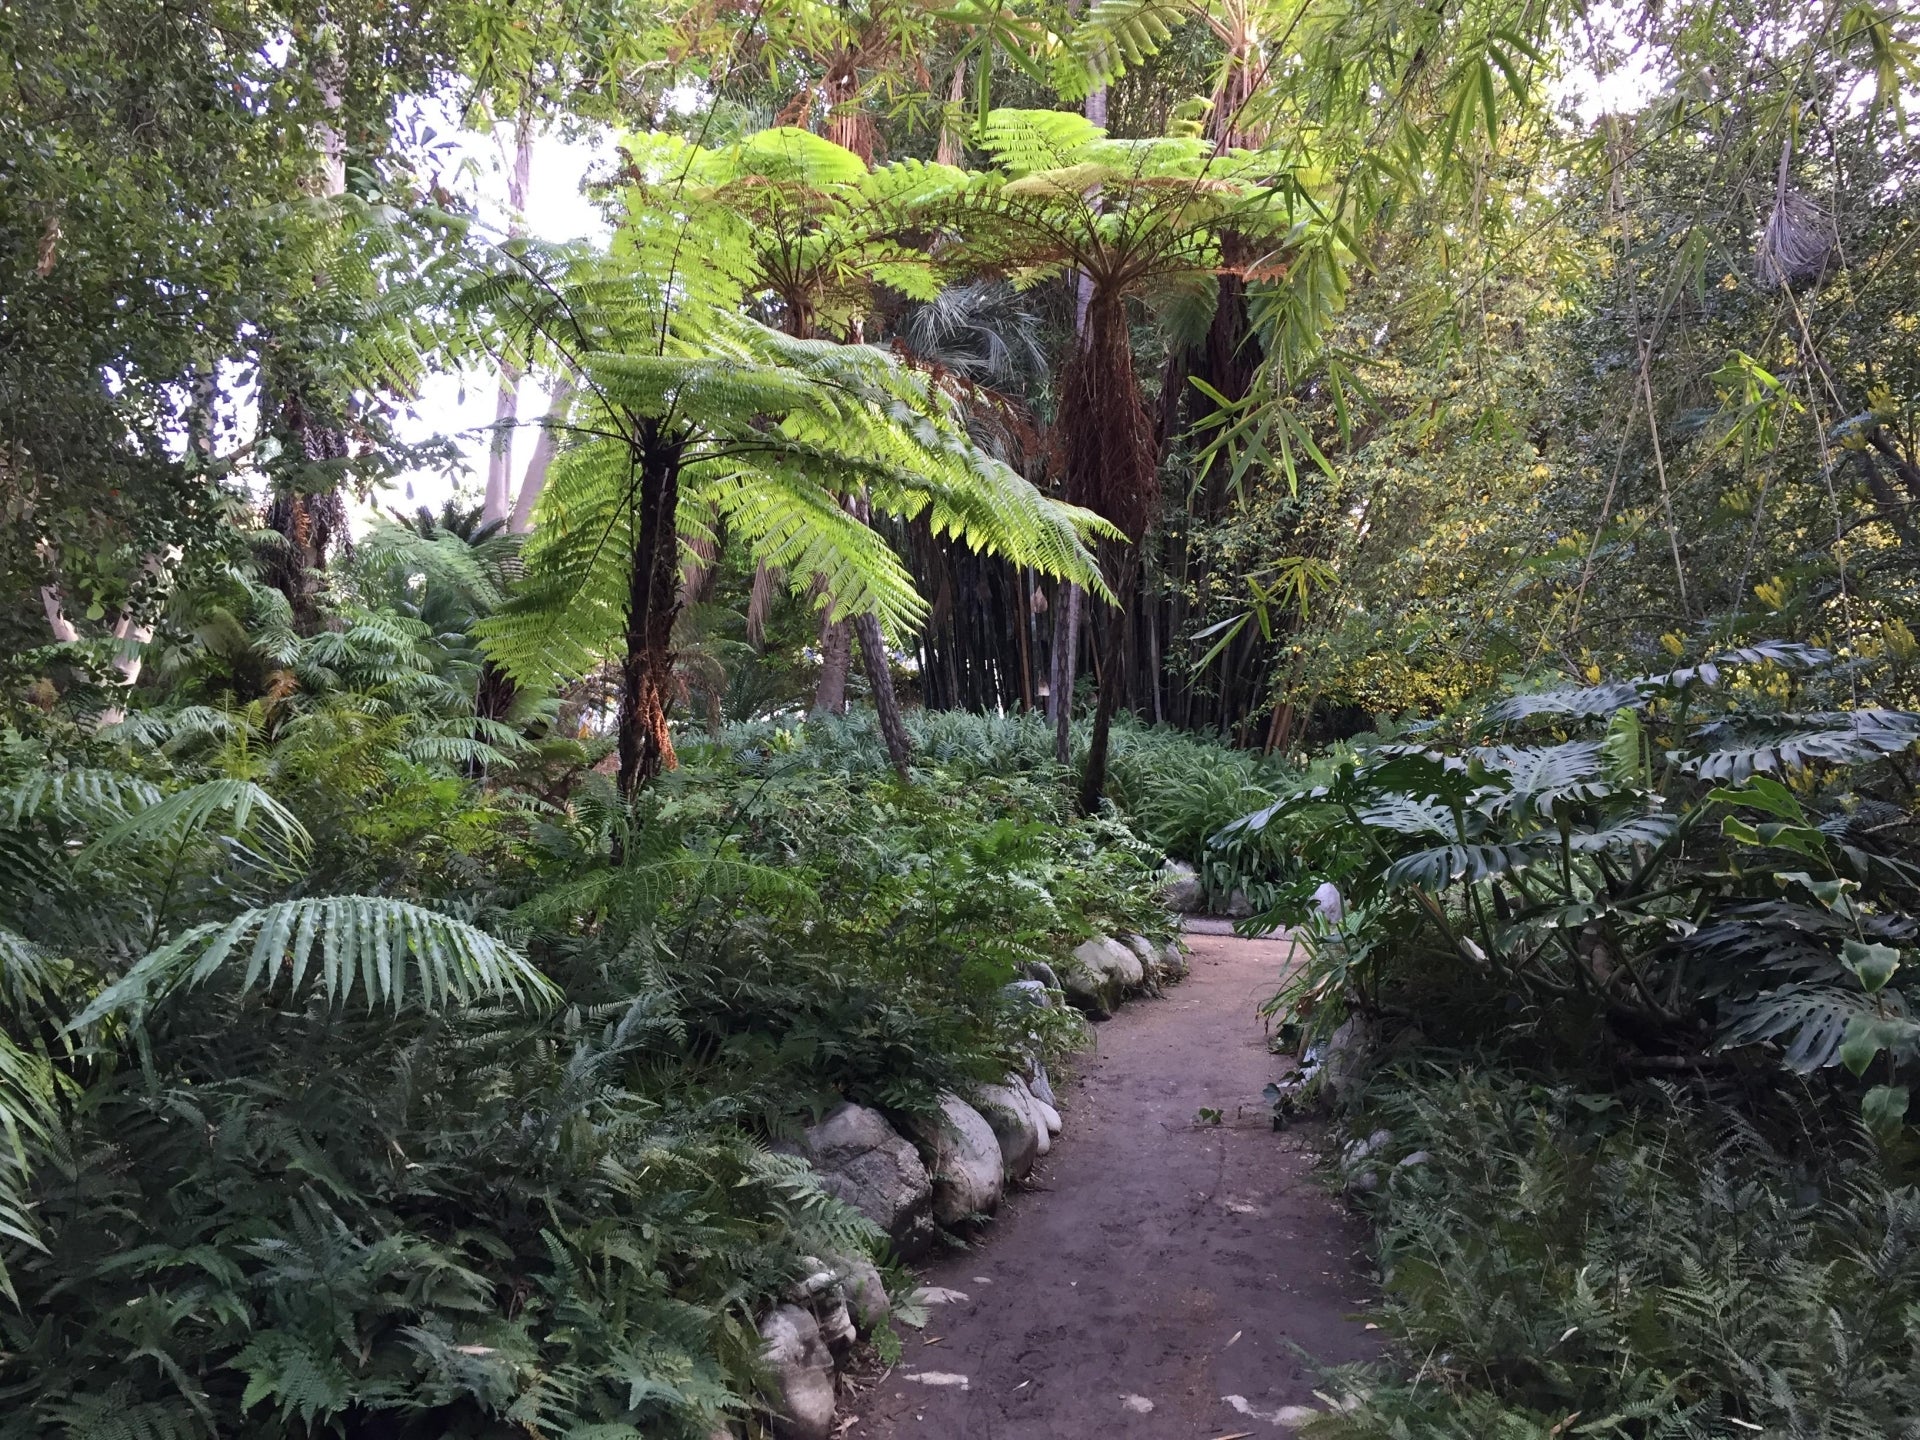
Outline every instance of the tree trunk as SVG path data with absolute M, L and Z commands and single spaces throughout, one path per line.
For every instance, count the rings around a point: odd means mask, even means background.
M 645 428 L 635 456 L 639 485 L 632 521 L 632 552 L 617 735 L 619 792 L 628 799 L 663 770 L 678 766 L 667 723 L 666 699 L 672 664 L 671 638 L 678 598 L 677 511 L 682 444 L 662 438 L 650 423 Z
M 893 767 L 903 782 L 908 782 L 911 747 L 892 677 L 889 657 L 877 616 L 869 612 L 856 617 L 853 623 L 870 683 L 873 702 L 883 740 Z M 870 506 L 864 495 L 848 497 L 843 503 L 846 509 L 864 524 L 870 524 Z
M 827 620 L 823 618 L 821 636 L 822 666 L 812 711 L 813 715 L 844 715 L 847 709 L 846 690 L 852 659 L 852 636 L 850 623 L 845 620 Z
M 518 410 L 521 371 L 510 361 L 501 363 L 482 520 L 484 524 L 507 524 L 510 517 L 513 442 Z M 515 157 L 508 176 L 508 215 L 507 234 L 510 239 L 522 235 L 534 137 L 531 111 L 523 109 L 515 122 Z
M 935 157 L 936 163 L 957 167 L 962 165 L 964 158 L 964 128 L 959 111 L 965 98 L 968 66 L 963 58 L 956 65 L 951 77 L 947 111 L 942 115 L 941 126 Z
M 1137 552 L 1130 547 L 1113 567 L 1113 587 L 1122 604 L 1105 617 L 1105 624 L 1096 628 L 1100 631 L 1098 699 L 1076 808 L 1085 816 L 1098 813 L 1106 784 L 1111 725 L 1125 687 L 1126 658 L 1131 611 L 1124 603 L 1137 573 Z
M 880 731 L 892 765 L 901 780 L 907 782 L 912 751 L 894 686 L 884 638 L 875 615 L 869 613 L 858 616 L 855 624 L 864 663 L 871 685 Z
M 543 423 L 507 525 L 511 534 L 526 534 L 531 530 L 533 511 L 546 482 L 549 470 L 558 448 L 558 433 L 572 399 L 574 386 L 564 378 L 555 387 L 547 416 Z
M 1055 728 L 1055 761 L 1063 766 L 1070 763 L 1070 732 L 1084 594 L 1080 587 L 1069 583 L 1061 587 L 1054 607 L 1055 617 L 1049 709 Z

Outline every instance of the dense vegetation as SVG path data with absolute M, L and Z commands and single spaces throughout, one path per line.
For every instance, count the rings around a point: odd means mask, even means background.
M 880 1245 L 780 1144 L 842 1098 L 912 1118 L 1028 1051 L 1069 1052 L 1078 1024 L 1014 1009 L 1005 983 L 1100 931 L 1164 932 L 1162 861 L 1191 863 L 1207 902 L 1305 926 L 1310 963 L 1272 1010 L 1320 1059 L 1316 1088 L 1352 1130 L 1341 1177 L 1376 1220 L 1395 1355 L 1327 1426 L 1353 1436 L 1918 1434 L 1914 972 L 1920 450 L 1912 17 L 1877 5 L 1173 2 L 592 3 L 20 0 L 0 7 L 0 992 L 0 1435 L 691 1435 L 754 1424 L 755 1315 L 814 1256 Z M 528 186 L 559 136 L 612 141 L 586 182 L 607 242 L 543 240 Z M 452 374 L 496 397 L 485 435 L 410 441 L 425 386 Z M 499 142 L 503 208 L 444 130 Z M 399 504 L 406 481 L 459 487 L 444 507 Z

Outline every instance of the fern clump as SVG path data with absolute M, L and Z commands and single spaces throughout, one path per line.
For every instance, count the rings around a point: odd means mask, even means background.
M 1920 875 L 1910 863 L 1916 820 L 1905 760 L 1920 737 L 1920 714 L 1839 704 L 1862 675 L 1815 647 L 1760 643 L 1657 674 L 1514 693 L 1483 712 L 1346 745 L 1231 830 L 1288 839 L 1302 855 L 1300 886 L 1329 879 L 1341 890 L 1345 913 L 1309 913 L 1298 885 L 1276 909 L 1304 922 L 1310 961 L 1270 1007 L 1323 1044 L 1340 1021 L 1381 1066 L 1362 1090 L 1340 1082 L 1356 1129 L 1381 1143 L 1347 1150 L 1341 1177 L 1375 1214 L 1386 1314 L 1403 1345 L 1404 1370 L 1347 1379 L 1357 1403 L 1320 1433 L 1361 1437 L 1587 1434 L 1641 1437 L 1914 1436 L 1920 1396 L 1913 1295 L 1920 1279 L 1920 1149 L 1907 1122 L 1910 1071 L 1920 1051 L 1907 958 L 1920 931 Z

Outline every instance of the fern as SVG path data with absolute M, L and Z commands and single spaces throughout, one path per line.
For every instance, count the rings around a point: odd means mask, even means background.
M 136 962 L 126 975 L 103 991 L 72 1023 L 77 1030 L 122 1011 L 140 1012 L 180 988 L 194 988 L 222 973 L 250 935 L 254 939 L 238 982 L 241 991 L 285 985 L 290 993 L 299 994 L 311 968 L 318 991 L 329 1003 L 347 1000 L 358 989 L 369 1007 L 379 1003 L 397 1009 L 407 1000 L 409 983 L 428 1009 L 490 995 L 544 1003 L 554 996 L 552 984 L 522 956 L 473 926 L 409 903 L 369 896 L 339 896 L 286 902 L 244 912 L 229 922 L 205 922 Z
M 217 816 L 226 816 L 226 828 L 218 833 L 240 841 L 256 828 L 269 847 L 265 854 L 280 860 L 295 860 L 310 847 L 311 837 L 294 814 L 251 780 L 208 780 L 141 807 L 98 835 L 81 857 L 84 862 L 98 862 L 126 849 L 147 844 L 182 844 L 208 834 Z

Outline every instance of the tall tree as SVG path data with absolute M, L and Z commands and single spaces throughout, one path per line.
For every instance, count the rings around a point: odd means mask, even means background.
M 1254 154 L 1218 155 L 1201 139 L 1114 140 L 1081 115 L 1054 111 L 993 111 L 981 139 L 999 165 L 955 194 L 931 197 L 914 208 L 920 224 L 953 232 L 952 263 L 1031 285 L 1053 277 L 1078 276 L 1084 285 L 1085 324 L 1062 368 L 1057 425 L 1066 499 L 1102 514 L 1120 534 L 1106 547 L 1104 568 L 1121 603 L 1102 636 L 1100 696 L 1080 798 L 1085 808 L 1096 807 L 1104 790 L 1107 737 L 1122 692 L 1123 634 L 1139 544 L 1158 513 L 1158 443 L 1136 372 L 1128 306 L 1166 302 L 1224 272 L 1249 272 L 1222 253 L 1221 230 L 1266 238 L 1269 247 L 1259 264 L 1278 275 L 1313 254 L 1344 269 L 1346 254 L 1301 179 Z
M 1103 529 L 1092 515 L 1055 504 L 973 445 L 946 395 L 928 379 L 874 348 L 794 338 L 747 320 L 734 309 L 755 272 L 720 203 L 710 209 L 683 178 L 702 157 L 690 148 L 661 142 L 652 156 L 671 179 L 674 209 L 657 208 L 638 187 L 614 261 L 590 261 L 521 293 L 581 376 L 565 446 L 555 460 L 526 551 L 527 588 L 484 628 L 491 657 L 517 680 L 550 680 L 586 672 L 611 648 L 621 656 L 619 743 L 621 788 L 628 794 L 674 761 L 666 714 L 672 622 L 678 604 L 681 530 L 715 516 L 802 594 L 819 587 L 830 612 L 872 616 L 880 629 L 902 634 L 918 621 L 923 606 L 899 560 L 843 503 L 856 496 L 887 514 L 926 515 L 937 530 L 1051 573 L 1098 581 L 1080 534 Z M 682 268 L 690 255 L 700 256 L 700 274 Z

